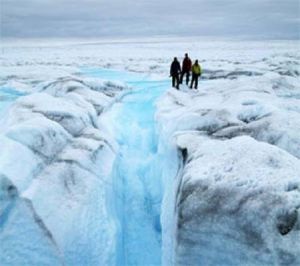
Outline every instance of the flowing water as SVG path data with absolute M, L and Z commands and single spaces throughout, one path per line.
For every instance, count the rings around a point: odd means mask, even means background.
M 106 70 L 102 71 L 90 71 L 88 75 L 97 76 L 106 79 L 123 81 L 133 87 L 132 91 L 124 96 L 120 101 L 116 103 L 105 113 L 100 118 L 101 122 L 105 128 L 110 128 L 110 134 L 114 136 L 119 146 L 119 152 L 114 167 L 114 174 L 113 178 L 115 193 L 116 220 L 118 221 L 119 228 L 117 254 L 118 258 L 118 264 L 123 266 L 128 265 L 161 265 L 161 224 L 160 219 L 163 190 L 162 185 L 162 180 L 163 162 L 158 154 L 158 138 L 156 130 L 155 115 L 155 102 L 169 87 L 169 81 L 153 81 L 133 75 Z

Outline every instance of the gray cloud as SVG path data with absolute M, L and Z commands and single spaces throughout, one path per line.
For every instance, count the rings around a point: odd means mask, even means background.
M 299 39 L 300 35 L 300 7 L 299 0 L 187 0 L 183 1 L 169 0 L 151 0 L 147 1 L 129 0 L 24 0 L 1 0 L 1 32 L 3 37 L 78 37 L 129 36 L 133 37 L 138 36 L 164 35 L 195 36 L 199 37 L 203 36 L 263 38 L 290 39 Z

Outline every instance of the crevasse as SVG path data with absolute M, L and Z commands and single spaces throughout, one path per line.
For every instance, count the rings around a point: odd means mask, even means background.
M 161 213 L 165 185 L 170 185 L 167 181 L 172 179 L 176 174 L 178 167 L 176 152 L 170 151 L 172 146 L 165 145 L 165 141 L 160 140 L 155 118 L 156 106 L 156 101 L 168 88 L 168 81 L 154 81 L 133 79 L 132 75 L 128 77 L 124 76 L 125 80 L 134 88 L 130 93 L 124 96 L 120 102 L 116 103 L 100 117 L 100 126 L 108 130 L 110 135 L 114 137 L 119 147 L 117 158 L 114 164 L 113 177 L 113 188 L 109 197 L 110 201 L 108 209 L 115 213 L 115 218 L 118 229 L 116 256 L 117 265 L 162 265 L 162 250 L 170 249 L 170 245 L 166 248 L 162 247 L 162 237 L 167 245 L 171 244 L 166 236 L 162 236 Z M 107 72 L 112 79 L 112 72 Z

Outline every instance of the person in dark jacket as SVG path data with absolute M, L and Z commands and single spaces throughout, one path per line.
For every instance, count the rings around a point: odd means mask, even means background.
M 172 78 L 172 86 L 177 88 L 179 91 L 179 75 L 181 71 L 180 63 L 179 62 L 176 57 L 175 57 L 171 65 L 170 70 L 170 75 Z
M 189 58 L 187 53 L 186 52 L 185 57 L 182 64 L 182 70 L 180 80 L 180 84 L 182 84 L 184 75 L 186 74 L 186 84 L 187 86 L 189 82 L 190 72 L 192 68 L 192 62 L 190 58 Z
M 198 85 L 198 78 L 201 76 L 202 72 L 201 66 L 199 65 L 198 60 L 196 60 L 192 67 L 192 80 L 190 88 L 192 89 L 193 87 L 194 81 L 195 83 L 195 89 L 197 89 Z

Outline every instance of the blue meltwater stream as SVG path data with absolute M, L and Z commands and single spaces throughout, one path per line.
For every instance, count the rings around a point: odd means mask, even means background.
M 166 167 L 158 154 L 158 138 L 156 130 L 155 115 L 156 109 L 155 104 L 158 98 L 168 89 L 170 85 L 168 80 L 160 81 L 153 81 L 123 72 L 103 70 L 86 70 L 85 74 L 96 77 L 100 77 L 104 79 L 122 81 L 133 87 L 132 91 L 124 96 L 120 101 L 115 103 L 111 108 L 101 115 L 100 120 L 104 127 L 109 129 L 110 133 L 115 139 L 119 145 L 118 155 L 114 165 L 113 181 L 116 194 L 115 199 L 116 218 L 119 228 L 117 254 L 117 264 L 121 266 L 131 265 L 148 266 L 161 265 L 161 252 L 162 248 L 161 229 L 161 223 L 160 219 L 163 190 L 162 181 L 162 172 L 164 167 Z

